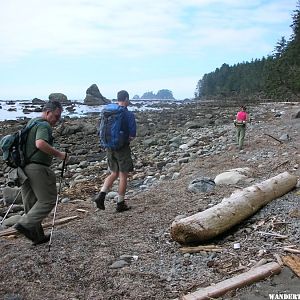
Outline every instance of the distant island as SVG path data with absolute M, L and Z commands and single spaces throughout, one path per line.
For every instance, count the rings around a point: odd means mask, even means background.
M 151 100 L 155 99 L 164 100 L 175 100 L 174 96 L 173 95 L 172 91 L 171 91 L 167 89 L 162 89 L 157 92 L 157 94 L 153 93 L 153 91 L 149 92 L 145 92 L 140 98 L 139 95 L 135 95 L 132 99 L 133 100 Z

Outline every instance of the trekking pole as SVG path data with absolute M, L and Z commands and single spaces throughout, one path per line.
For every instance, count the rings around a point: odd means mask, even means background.
M 21 189 L 20 189 L 17 194 L 13 201 L 9 207 L 3 218 L 0 223 L 1 226 L 3 223 L 10 211 L 16 201 L 18 197 L 21 192 Z
M 249 121 L 248 134 L 248 145 L 250 148 L 250 132 L 249 132 L 252 128 L 252 121 L 250 117 Z
M 248 129 L 248 145 L 250 148 L 250 134 Z M 249 128 L 250 130 L 250 127 Z
M 62 183 L 64 172 L 66 162 L 67 154 L 68 152 L 66 148 L 65 158 L 64 158 L 62 167 L 58 190 L 56 202 L 54 210 L 54 214 L 52 222 L 52 227 L 50 233 L 50 238 L 48 248 L 48 252 L 50 252 L 52 240 L 53 233 L 55 222 L 56 214 L 57 210 L 58 202 L 60 196 Z

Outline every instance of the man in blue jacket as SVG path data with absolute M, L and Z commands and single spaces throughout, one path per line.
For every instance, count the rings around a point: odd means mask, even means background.
M 106 178 L 99 194 L 94 198 L 97 208 L 98 208 L 104 211 L 105 207 L 104 203 L 106 194 L 111 188 L 115 180 L 119 177 L 118 196 L 116 211 L 121 212 L 129 210 L 131 207 L 126 204 L 124 199 L 127 187 L 128 174 L 133 171 L 133 162 L 131 152 L 130 143 L 136 136 L 136 123 L 134 114 L 130 111 L 128 111 L 127 107 L 129 104 L 129 95 L 127 91 L 121 89 L 117 95 L 118 105 L 125 108 L 125 119 L 124 126 L 127 127 L 123 129 L 127 136 L 125 137 L 127 142 L 125 144 L 121 149 L 115 150 L 110 149 L 106 149 L 108 165 L 111 172 L 111 174 Z

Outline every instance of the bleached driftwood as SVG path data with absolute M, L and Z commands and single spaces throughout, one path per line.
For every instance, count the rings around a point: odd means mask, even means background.
M 273 236 L 274 238 L 281 239 L 285 239 L 289 237 L 286 235 L 282 235 L 277 233 L 271 232 L 267 232 L 259 231 L 257 232 L 263 235 Z
M 171 226 L 171 237 L 176 241 L 183 244 L 208 240 L 224 232 L 249 217 L 262 207 L 271 201 L 285 194 L 294 188 L 297 183 L 297 177 L 286 172 L 284 172 L 274 177 L 236 192 L 232 194 L 229 198 L 224 198 L 222 202 L 206 210 L 185 218 L 174 221 Z
M 79 216 L 75 215 L 76 216 L 67 217 L 59 219 L 58 218 L 55 222 L 55 225 L 60 225 L 66 223 L 75 219 L 79 218 Z M 4 236 L 8 236 L 14 234 L 18 234 L 17 230 L 14 228 L 10 228 L 0 231 L 0 237 Z M 42 224 L 43 228 L 51 227 L 52 226 L 52 222 L 48 222 L 44 224 Z
M 182 253 L 195 253 L 203 251 L 212 252 L 222 252 L 223 250 L 223 249 L 215 245 L 205 245 L 205 246 L 187 247 L 182 247 L 178 250 Z
M 288 247 L 284 247 L 284 251 L 297 254 L 300 254 L 300 250 L 296 249 L 293 249 Z
M 276 253 L 272 255 L 276 258 L 278 264 L 281 266 L 283 265 L 283 262 L 279 254 Z
M 251 266 L 251 269 L 254 269 L 262 265 L 265 265 L 267 263 L 267 259 L 263 258 L 261 260 L 256 263 L 255 264 L 252 268 Z
M 283 256 L 283 260 L 284 264 L 294 271 L 295 274 L 299 277 L 300 277 L 300 257 L 295 255 L 290 255 L 292 256 Z
M 243 287 L 263 279 L 272 275 L 277 274 L 281 272 L 281 268 L 279 264 L 275 262 L 271 262 L 241 274 L 229 279 L 223 281 L 216 284 L 196 291 L 190 294 L 184 296 L 180 298 L 183 300 L 199 300 L 210 299 L 224 295 L 227 292 L 234 289 Z

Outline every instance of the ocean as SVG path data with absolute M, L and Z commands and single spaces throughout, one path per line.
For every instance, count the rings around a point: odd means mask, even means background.
M 11 120 L 15 120 L 27 118 L 32 118 L 40 116 L 42 112 L 35 112 L 34 109 L 42 107 L 39 105 L 32 105 L 31 100 L 0 100 L 0 121 Z M 70 117 L 82 117 L 87 116 L 93 114 L 100 114 L 101 110 L 103 109 L 104 105 L 96 106 L 88 106 L 84 104 L 79 101 L 73 101 L 72 105 L 64 106 L 64 110 L 61 117 L 69 116 Z M 132 111 L 155 110 L 159 110 L 166 105 L 175 103 L 178 104 L 182 104 L 182 101 L 174 100 L 175 101 L 163 100 L 131 100 L 131 105 L 127 108 Z M 71 107 L 72 109 L 68 111 L 67 107 Z

